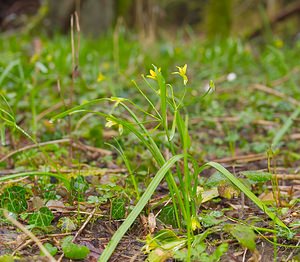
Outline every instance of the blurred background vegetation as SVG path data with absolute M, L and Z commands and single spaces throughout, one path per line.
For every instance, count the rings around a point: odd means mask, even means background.
M 1 0 L 0 5 L 0 21 L 1 31 L 14 30 L 21 27 L 26 31 L 44 31 L 51 34 L 58 31 L 67 32 L 70 28 L 70 16 L 76 9 L 80 17 L 80 23 L 82 31 L 85 35 L 95 37 L 108 32 L 118 24 L 122 24 L 133 31 L 138 33 L 143 40 L 152 41 L 163 35 L 174 35 L 174 30 L 184 27 L 188 34 L 191 29 L 201 37 L 212 38 L 221 38 L 231 36 L 247 37 L 252 38 L 259 36 L 270 37 L 274 33 L 291 40 L 299 37 L 300 13 L 300 0 L 191 0 L 187 1 L 183 0 L 70 0 L 59 1 L 51 0 Z
M 16 114 L 16 122 L 42 141 L 61 138 L 70 131 L 48 123 L 47 120 L 64 108 L 102 97 L 118 96 L 133 99 L 136 104 L 144 105 L 130 80 L 135 79 L 138 85 L 144 86 L 144 82 L 140 74 L 147 75 L 152 64 L 159 66 L 168 77 L 169 83 L 177 85 L 179 80 L 171 73 L 180 65 L 188 64 L 188 83 L 185 106 L 191 114 L 191 124 L 197 126 L 196 139 L 202 145 L 194 144 L 195 152 L 203 152 L 216 157 L 228 156 L 228 144 L 235 145 L 240 151 L 261 153 L 267 149 L 276 131 L 273 127 L 285 121 L 294 110 L 294 106 L 280 98 L 257 90 L 253 85 L 258 83 L 269 87 L 295 99 L 300 99 L 299 85 L 300 81 L 299 68 L 300 36 L 300 1 L 294 0 L 141 0 L 26 0 L 0 0 L 0 48 L 1 52 L 0 69 L 0 88 Z M 81 137 L 94 139 L 90 145 L 103 146 L 103 139 L 95 139 L 102 136 L 102 126 L 89 119 L 90 133 L 79 132 L 81 123 L 76 126 L 76 134 Z M 72 52 L 70 32 L 70 19 L 76 10 L 80 21 L 80 34 L 74 30 L 76 62 Z M 216 90 L 213 95 L 200 99 L 207 89 L 209 79 L 215 80 Z M 70 101 L 70 87 L 76 85 L 72 101 Z M 267 121 L 258 130 L 255 121 Z M 177 87 L 175 91 L 180 98 L 184 89 Z M 299 150 L 298 144 L 291 141 L 291 146 Z M 76 69 L 77 76 L 74 82 L 71 78 Z

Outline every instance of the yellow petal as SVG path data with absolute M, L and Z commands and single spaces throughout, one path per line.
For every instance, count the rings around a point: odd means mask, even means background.
M 32 57 L 30 59 L 30 63 L 32 63 L 32 64 L 38 61 L 38 60 L 40 56 L 38 53 L 34 53 Z
M 147 77 L 152 79 L 156 80 L 157 76 L 155 71 L 151 69 L 150 69 L 149 73 L 150 71 L 150 75 L 147 75 Z
M 117 123 L 109 118 L 106 118 L 107 123 L 106 121 L 105 127 L 108 127 L 109 128 L 117 124 Z
M 150 74 L 152 77 L 156 77 L 156 75 L 155 70 L 154 72 L 151 68 L 150 70 Z
M 97 82 L 101 82 L 101 81 L 105 80 L 106 77 L 101 73 L 99 73 L 97 78 Z
M 183 75 L 185 76 L 181 76 L 183 77 L 184 85 L 186 85 L 188 81 L 188 79 L 186 75 Z
M 186 74 L 187 68 L 187 64 L 185 64 L 182 69 L 183 73 Z
M 123 129 L 124 131 L 123 126 L 122 124 L 119 124 L 118 127 L 119 134 L 122 135 L 123 133 Z

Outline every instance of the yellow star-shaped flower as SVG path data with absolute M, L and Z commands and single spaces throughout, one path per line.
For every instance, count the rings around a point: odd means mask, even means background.
M 188 77 L 186 75 L 187 68 L 187 64 L 186 63 L 183 67 L 177 66 L 176 67 L 178 68 L 178 72 L 174 72 L 171 74 L 176 74 L 180 75 L 183 79 L 184 83 L 184 85 L 186 85 L 188 81 Z
M 120 135 L 122 135 L 123 131 L 123 125 L 121 124 L 119 124 L 110 118 L 108 117 L 107 116 L 106 121 L 107 121 L 105 125 L 105 127 L 109 128 L 116 125 L 118 126 L 118 130 Z
M 155 71 L 151 69 L 150 69 L 149 73 L 150 71 L 150 75 L 147 75 L 147 77 L 152 79 L 157 80 L 157 75 Z M 161 68 L 158 68 L 158 72 L 161 72 Z
M 103 82 L 101 81 L 105 80 L 106 77 L 100 72 L 98 75 L 97 80 L 97 82 Z

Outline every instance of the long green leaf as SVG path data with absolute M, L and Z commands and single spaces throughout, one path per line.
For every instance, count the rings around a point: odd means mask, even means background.
M 161 114 L 163 122 L 163 126 L 165 130 L 168 130 L 167 110 L 167 90 L 165 80 L 162 74 L 158 68 L 154 66 L 155 72 L 157 77 L 157 81 L 159 86 L 160 98 Z
M 214 162 L 209 162 L 200 167 L 199 171 L 201 172 L 205 169 L 209 167 L 213 167 L 214 168 L 224 175 L 227 179 L 237 187 L 254 203 L 264 212 L 279 226 L 288 229 L 288 228 L 276 215 L 276 214 L 269 210 L 269 208 L 258 198 L 237 178 L 231 173 L 218 163 Z
M 182 155 L 176 155 L 169 159 L 160 169 L 155 176 L 142 196 L 137 204 L 123 223 L 115 233 L 100 257 L 98 262 L 107 262 L 110 257 L 121 239 L 133 223 L 143 209 L 150 199 L 155 190 L 171 167 L 179 160 L 184 156 Z

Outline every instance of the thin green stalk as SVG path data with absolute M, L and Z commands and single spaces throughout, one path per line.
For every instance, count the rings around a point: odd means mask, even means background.
M 278 261 L 278 250 L 277 252 L 278 245 L 277 245 L 278 243 L 276 233 L 273 238 L 274 239 L 273 248 L 274 252 L 273 253 L 273 261 L 276 261 L 274 262 Z
M 36 110 L 35 95 L 36 97 L 36 90 L 37 89 L 33 88 L 30 93 L 30 99 L 31 115 L 31 121 L 32 123 L 31 128 L 32 126 L 32 132 L 34 140 L 36 140 L 37 129 L 37 125 L 36 116 L 37 115 Z
M 167 90 L 165 80 L 160 71 L 157 67 L 154 67 L 157 78 L 157 80 L 159 87 L 160 95 L 160 99 L 161 113 L 163 124 L 164 130 L 168 130 L 167 110 Z
M 188 151 L 189 145 L 187 137 L 189 137 L 187 124 L 186 124 L 185 123 L 184 132 L 183 148 L 184 162 L 184 180 L 185 188 L 184 193 L 185 197 L 184 197 L 187 216 L 186 224 L 187 226 L 187 261 L 189 262 L 191 257 L 191 244 L 192 232 L 191 223 L 190 206 L 190 202 L 192 201 L 190 197 L 191 181 L 190 177 L 190 173 L 188 165 L 188 156 L 189 158 Z M 187 122 L 188 117 L 185 122 L 188 123 Z
M 152 102 L 142 90 L 138 87 L 137 83 L 133 80 L 132 81 L 134 85 L 145 99 L 146 99 L 148 103 L 158 116 L 161 121 L 162 118 L 160 114 Z

